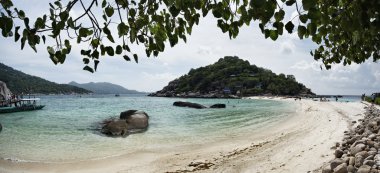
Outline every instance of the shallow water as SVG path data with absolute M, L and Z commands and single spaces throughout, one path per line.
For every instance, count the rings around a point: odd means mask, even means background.
M 136 151 L 163 148 L 168 148 L 191 144 L 199 144 L 226 139 L 236 136 L 249 134 L 254 130 L 279 120 L 295 112 L 295 106 L 290 102 L 284 102 L 272 100 L 232 99 L 193 99 L 161 98 L 132 95 L 123 95 L 117 98 L 110 94 L 100 96 L 42 96 L 42 104 L 47 105 L 43 110 L 5 114 L 0 114 L 0 121 L 3 126 L 3 130 L 0 134 L 0 158 L 21 161 L 54 162 L 61 162 L 77 160 L 95 159 L 125 154 Z M 106 137 L 96 131 L 99 122 L 110 117 L 118 117 L 119 113 L 129 109 L 143 110 L 148 113 L 150 117 L 148 130 L 144 133 L 134 134 L 124 138 Z M 227 104 L 227 109 L 197 109 L 177 107 L 172 106 L 173 102 L 178 100 L 195 102 L 208 106 L 218 103 L 223 103 Z

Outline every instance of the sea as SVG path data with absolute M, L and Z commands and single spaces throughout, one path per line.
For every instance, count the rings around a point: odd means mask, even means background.
M 154 149 L 167 149 L 195 144 L 211 143 L 249 134 L 257 129 L 264 128 L 270 124 L 283 120 L 287 117 L 295 114 L 296 108 L 295 102 L 257 99 L 193 99 L 150 97 L 142 95 L 121 95 L 117 98 L 113 95 L 62 95 L 58 96 L 40 96 L 41 102 L 45 106 L 42 110 L 16 113 L 0 114 L 0 122 L 3 128 L 0 134 L 0 159 L 22 162 L 68 162 L 104 158 L 122 155 L 138 151 Z M 142 133 L 132 134 L 125 137 L 108 137 L 99 132 L 100 127 L 99 123 L 105 119 L 113 117 L 119 117 L 119 113 L 131 109 L 145 111 L 149 116 L 149 129 Z M 226 109 L 197 109 L 172 106 L 174 101 L 186 101 L 198 103 L 208 106 L 218 103 L 226 104 Z

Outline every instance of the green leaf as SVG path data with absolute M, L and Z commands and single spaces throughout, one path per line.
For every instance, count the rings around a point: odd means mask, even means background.
M 107 36 L 108 40 L 112 42 L 112 43 L 116 43 L 115 42 L 111 34 L 108 34 Z
M 285 25 L 285 29 L 289 32 L 287 33 L 292 33 L 294 28 L 294 24 L 290 21 Z
M 129 10 L 129 14 L 132 18 L 135 17 L 136 13 L 136 10 L 132 8 L 132 9 Z
M 308 19 L 308 15 L 306 14 L 302 15 L 300 15 L 299 18 L 302 23 L 306 23 Z
M 19 35 L 18 31 L 20 28 L 20 26 L 16 26 L 18 27 L 15 27 L 15 41 L 16 43 L 19 39 L 20 37 L 20 33 Z
M 177 17 L 180 12 L 180 10 L 178 10 L 174 5 L 170 7 L 169 10 L 169 11 L 173 17 Z
M 109 56 L 114 56 L 114 49 L 110 46 L 109 46 L 105 48 L 106 51 Z
M 250 3 L 251 6 L 255 8 L 259 8 L 265 5 L 266 1 L 267 0 L 251 0 Z
M 102 8 L 103 8 L 107 5 L 107 1 L 105 0 L 103 0 L 102 3 Z
M 293 5 L 296 1 L 297 0 L 288 0 L 284 3 L 288 6 L 289 6 Z
M 61 21 L 66 21 L 67 20 L 69 16 L 69 12 L 65 10 L 66 11 L 64 11 L 59 14 Z
M 130 61 L 131 59 L 126 55 L 123 56 L 123 57 L 126 61 Z
M 54 55 L 55 53 L 54 49 L 52 47 L 48 46 L 47 45 L 47 50 L 50 55 Z
M 79 31 L 79 37 L 86 37 L 89 35 L 87 35 L 89 30 L 85 28 L 80 28 Z
M 114 14 L 114 10 L 113 7 L 109 6 L 105 8 L 105 12 L 108 17 L 110 17 Z
M 22 21 L 25 17 L 25 12 L 23 10 L 19 10 L 21 11 L 18 11 L 18 16 Z
M 83 58 L 83 63 L 85 64 L 89 64 L 90 60 L 87 58 Z
M 300 39 L 304 39 L 303 38 L 306 33 L 306 27 L 304 26 L 300 26 L 302 25 L 298 26 L 298 35 Z
M 86 65 L 83 69 L 84 70 L 86 70 L 92 73 L 94 73 L 94 70 L 90 67 Z
M 304 9 L 307 10 L 308 10 L 316 5 L 317 1 L 318 0 L 302 0 L 302 4 Z
M 285 14 L 284 10 L 281 9 L 280 11 L 276 12 L 274 16 L 276 20 L 276 21 L 280 21 L 284 19 Z
M 42 35 L 42 39 L 45 45 L 46 40 L 46 36 L 44 35 Z
M 124 22 L 122 22 L 118 25 L 117 30 L 118 28 L 118 33 L 119 37 L 123 37 L 122 36 L 127 34 L 129 30 L 129 27 L 127 25 L 126 26 Z
M 270 37 L 274 42 L 278 37 L 278 31 L 276 30 L 270 30 Z
M 137 54 L 133 54 L 134 59 L 137 64 L 138 62 L 138 55 Z
M 123 50 L 121 46 L 119 45 L 116 46 L 116 52 L 115 50 L 116 54 L 120 55 L 121 54 Z
M 94 66 L 95 72 L 97 69 L 97 65 L 98 67 L 99 61 L 98 60 L 94 60 Z
M 123 49 L 128 51 L 129 53 L 130 51 L 130 49 L 128 45 L 123 45 Z

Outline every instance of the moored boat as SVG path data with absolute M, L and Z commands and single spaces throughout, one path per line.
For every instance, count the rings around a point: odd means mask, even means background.
M 9 105 L 8 103 L 6 106 L 1 106 L 0 109 L 0 113 L 8 113 L 26 111 L 28 111 L 39 110 L 46 106 L 45 105 L 41 105 L 37 103 L 41 100 L 38 98 L 29 98 L 27 99 L 12 100 Z

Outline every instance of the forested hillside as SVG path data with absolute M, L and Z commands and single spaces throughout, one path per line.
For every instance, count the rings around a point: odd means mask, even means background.
M 80 87 L 88 90 L 91 91 L 96 94 L 144 94 L 144 93 L 136 91 L 137 90 L 130 90 L 123 87 L 122 86 L 106 82 L 98 82 L 94 83 L 94 82 L 80 84 L 73 81 L 68 84 L 70 85 Z
M 92 92 L 78 87 L 65 84 L 59 84 L 34 76 L 26 74 L 20 71 L 14 69 L 1 63 L 0 64 L 0 81 L 5 82 L 10 90 L 15 94 L 41 93 L 42 94 L 69 94 L 76 93 L 81 94 L 86 93 L 90 93 Z
M 161 96 L 172 97 L 176 96 L 183 97 L 222 97 L 226 95 L 233 95 L 246 96 L 267 94 L 278 95 L 313 95 L 310 89 L 306 88 L 303 84 L 297 82 L 294 76 L 282 74 L 277 75 L 270 70 L 258 67 L 256 65 L 252 65 L 247 61 L 242 60 L 237 57 L 226 56 L 214 64 L 190 70 L 188 74 L 182 76 L 172 81 L 165 87 L 161 91 L 151 94 L 153 96 Z

